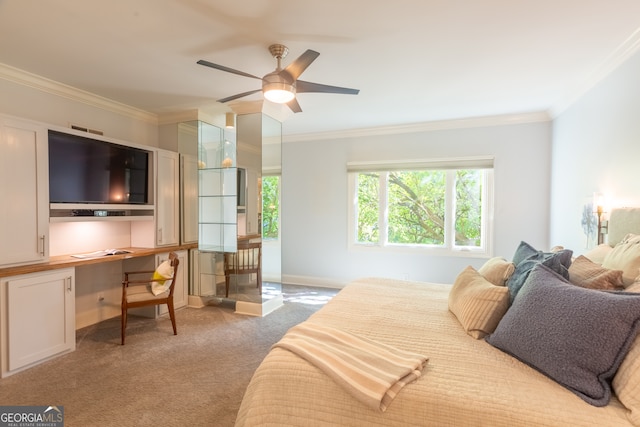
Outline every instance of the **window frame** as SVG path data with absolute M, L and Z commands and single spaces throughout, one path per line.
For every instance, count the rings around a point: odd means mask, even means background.
M 417 253 L 424 253 L 436 255 L 474 257 L 491 257 L 493 253 L 494 184 L 494 157 L 465 158 L 379 162 L 357 162 L 347 163 L 348 191 L 348 250 Z M 386 189 L 388 172 L 395 170 L 436 170 L 446 169 L 445 208 L 445 240 L 443 245 L 419 245 L 391 243 L 387 242 L 388 234 L 388 193 Z M 483 169 L 482 202 L 481 243 L 480 247 L 464 246 L 456 246 L 454 241 L 455 237 L 455 210 L 456 184 L 455 175 L 457 170 L 467 170 L 470 169 Z M 378 222 L 380 229 L 378 243 L 362 243 L 357 241 L 358 219 L 358 204 L 357 181 L 358 174 L 368 171 L 380 173 Z
M 278 219 L 277 223 L 278 227 L 278 233 L 277 238 L 262 238 L 263 243 L 272 244 L 279 244 L 281 241 L 281 233 L 282 229 L 281 225 L 282 217 L 282 176 L 280 171 L 274 172 L 269 172 L 263 171 L 261 179 L 262 181 L 266 177 L 278 177 Z M 264 191 L 261 187 L 261 194 L 262 204 L 260 214 L 260 230 L 262 237 L 264 234 L 264 230 L 263 226 L 264 222 Z

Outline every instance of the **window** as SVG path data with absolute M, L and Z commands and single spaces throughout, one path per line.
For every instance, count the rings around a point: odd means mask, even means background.
M 262 177 L 262 196 L 263 200 L 262 215 L 262 236 L 263 240 L 279 240 L 280 218 L 279 212 L 280 202 L 280 175 L 266 175 Z
M 490 254 L 490 230 L 492 214 L 493 159 L 460 159 L 456 160 L 405 162 L 390 164 L 348 164 L 351 201 L 350 232 L 352 245 L 381 247 L 420 248 L 442 251 Z

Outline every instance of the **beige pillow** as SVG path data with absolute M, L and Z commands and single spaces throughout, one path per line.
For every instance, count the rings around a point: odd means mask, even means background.
M 589 260 L 586 256 L 580 255 L 573 261 L 568 270 L 570 282 L 580 287 L 599 290 L 612 289 L 623 289 L 622 275 L 624 273 L 620 270 L 611 270 L 603 267 Z
M 479 339 L 493 332 L 501 319 L 509 307 L 509 289 L 504 286 L 496 286 L 489 282 L 477 271 L 469 265 L 457 277 L 450 292 L 448 301 L 449 309 L 456 317 L 467 333 L 474 338 Z
M 515 264 L 501 257 L 495 257 L 488 260 L 478 271 L 483 277 L 493 284 L 499 286 L 505 286 L 507 281 L 511 276 L 515 269 Z
M 613 249 L 613 247 L 606 244 L 600 244 L 583 255 L 593 262 L 598 264 L 602 264 L 605 258 Z
M 612 251 L 608 253 L 603 261 L 602 266 L 609 269 L 623 271 L 623 281 L 625 287 L 633 283 L 639 274 L 640 268 L 640 235 L 627 234 L 623 240 L 614 247 Z
M 640 281 L 638 281 L 636 280 L 635 282 L 625 288 L 625 291 L 628 292 L 633 292 L 640 293 Z
M 640 338 L 636 337 L 629 351 L 625 357 L 613 379 L 612 386 L 614 391 L 621 402 L 631 413 L 627 415 L 633 425 L 640 425 Z

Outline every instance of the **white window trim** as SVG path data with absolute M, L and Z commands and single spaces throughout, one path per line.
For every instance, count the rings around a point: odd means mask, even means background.
M 347 163 L 348 189 L 348 227 L 347 246 L 350 251 L 413 253 L 420 252 L 432 255 L 474 257 L 484 258 L 493 256 L 494 185 L 493 157 L 464 158 L 427 160 L 396 161 L 390 162 L 353 162 Z M 455 233 L 454 215 L 455 197 L 455 180 L 447 178 L 445 217 L 445 226 L 449 232 L 445 234 L 444 246 L 393 244 L 387 243 L 387 213 L 381 209 L 379 222 L 380 226 L 380 243 L 370 244 L 356 242 L 357 226 L 357 200 L 356 183 L 358 173 L 369 171 L 411 170 L 409 169 L 451 169 L 451 175 L 455 169 L 485 169 L 483 191 L 484 208 L 481 234 L 482 238 L 482 244 L 480 248 L 453 246 L 453 237 Z M 386 179 L 380 179 L 380 198 L 388 196 L 385 187 Z M 388 201 L 384 199 L 384 210 L 388 209 Z

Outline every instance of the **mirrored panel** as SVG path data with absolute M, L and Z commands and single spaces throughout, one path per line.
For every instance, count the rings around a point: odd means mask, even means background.
M 279 232 L 279 178 L 273 174 L 276 165 L 279 172 L 280 157 L 281 127 L 280 122 L 262 113 L 238 115 L 237 120 L 237 165 L 239 172 L 240 191 L 245 194 L 238 198 L 238 253 L 226 256 L 230 259 L 225 264 L 230 270 L 230 289 L 229 298 L 236 300 L 236 311 L 251 314 L 263 314 L 282 305 Z M 244 269 L 249 274 L 234 274 L 233 268 Z M 267 198 L 268 209 L 265 210 L 265 181 L 268 189 Z M 266 219 L 269 223 L 269 236 L 264 236 Z M 260 266 L 259 272 L 251 273 L 257 262 Z M 269 161 L 267 171 L 268 179 L 265 174 L 265 160 Z M 278 183 L 273 187 L 274 178 Z

